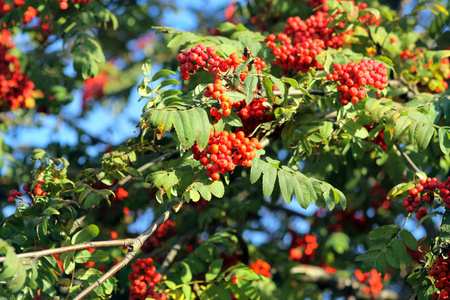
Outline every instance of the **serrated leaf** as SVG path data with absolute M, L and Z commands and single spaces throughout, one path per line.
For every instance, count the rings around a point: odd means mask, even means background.
M 248 73 L 245 79 L 243 86 L 243 92 L 246 96 L 246 105 L 250 105 L 251 102 L 255 95 L 253 92 L 255 91 L 258 83 L 258 77 L 253 69 L 252 71 Z
M 274 188 L 277 176 L 277 169 L 273 166 L 267 163 L 261 162 L 262 165 L 263 163 L 263 193 L 265 198 L 267 198 L 271 195 Z
M 191 124 L 188 112 L 183 110 L 184 111 L 178 111 L 178 117 L 174 119 L 174 125 L 178 138 L 185 148 L 187 148 L 187 144 L 191 135 L 192 135 Z
M 209 267 L 209 269 L 205 276 L 206 281 L 211 281 L 215 279 L 219 274 L 222 268 L 223 260 L 224 259 L 217 259 L 213 261 L 212 261 Z
M 390 224 L 388 225 L 384 225 L 377 228 L 369 232 L 368 237 L 368 238 L 373 240 L 378 239 L 395 234 L 398 230 L 398 228 L 396 225 Z
M 218 180 L 219 181 L 214 181 L 213 183 L 209 185 L 205 185 L 205 189 L 206 187 L 214 196 L 218 198 L 222 198 L 224 195 L 225 191 L 224 186 L 222 181 Z
M 190 267 L 186 262 L 181 262 L 179 266 L 180 266 L 180 278 L 183 283 L 187 283 L 191 281 L 192 279 L 192 275 Z
M 149 76 L 150 76 L 151 72 L 151 61 L 149 58 L 142 66 L 142 68 L 144 75 Z
M 252 165 L 250 171 L 250 182 L 253 184 L 259 179 L 262 173 L 262 166 L 260 162 L 260 159 L 257 158 L 252 160 Z
M 376 256 L 380 254 L 380 251 L 369 251 L 368 252 L 358 255 L 355 259 L 355 261 L 374 260 L 375 260 Z
M 151 80 L 153 82 L 165 76 L 170 75 L 176 74 L 175 72 L 170 70 L 164 69 L 163 69 L 154 74 Z
M 278 180 L 281 192 L 282 195 L 285 202 L 289 204 L 291 201 L 292 196 L 293 192 L 293 181 L 295 180 L 294 176 L 290 173 L 280 169 L 279 171 L 278 169 Z
M 400 232 L 400 236 L 402 240 L 410 249 L 415 250 L 417 249 L 417 242 L 415 238 L 409 230 L 404 229 Z
M 310 202 L 310 195 L 308 186 L 305 180 L 295 176 L 292 178 L 292 182 L 295 193 L 296 198 L 301 207 L 305 209 L 309 206 Z
M 441 150 L 445 155 L 449 155 L 450 151 L 450 144 L 449 133 L 444 129 L 443 128 L 439 128 L 438 132 L 439 138 L 439 145 Z
M 105 261 L 109 259 L 108 253 L 102 250 L 97 250 L 91 253 L 90 251 L 86 250 L 82 250 L 78 252 L 75 255 L 74 259 L 76 263 L 97 262 Z
M 399 140 L 401 137 L 403 133 L 408 127 L 411 123 L 411 121 L 409 117 L 405 116 L 401 116 L 398 120 L 395 121 L 394 131 L 393 138 L 391 138 L 395 141 Z
M 394 239 L 392 243 L 393 249 L 396 255 L 399 259 L 399 260 L 403 262 L 407 262 L 409 257 L 408 256 L 405 246 L 402 241 L 396 238 L 397 239 Z
M 417 145 L 420 151 L 421 151 L 425 150 L 433 137 L 435 132 L 435 130 L 431 125 L 425 124 L 419 128 L 418 132 L 418 136 Z
M 72 244 L 79 244 L 84 243 L 91 240 L 96 237 L 99 233 L 99 229 L 96 225 L 92 224 L 76 233 L 72 238 Z
M 171 48 L 178 47 L 185 44 L 189 42 L 194 42 L 200 39 L 199 38 L 198 36 L 194 34 L 189 32 L 185 32 L 177 35 L 174 37 L 172 39 L 167 45 L 167 47 Z
M 399 264 L 399 260 L 393 248 L 391 247 L 387 247 L 385 253 L 386 260 L 389 264 L 390 265 L 395 268 L 398 268 L 400 263 Z
M 358 138 L 363 139 L 368 138 L 369 134 L 366 128 L 363 126 L 349 119 L 345 119 L 341 122 L 341 126 L 344 131 L 350 135 Z
M 273 103 L 274 99 L 273 87 L 273 83 L 270 79 L 269 77 L 265 77 L 262 83 L 266 94 L 267 100 L 268 98 L 269 103 Z
M 404 183 L 401 183 L 392 188 L 389 192 L 387 196 L 387 199 L 391 199 L 409 190 L 414 187 L 415 187 L 415 184 L 412 182 L 408 182 Z
M 381 277 L 382 275 L 383 277 L 386 272 L 386 268 L 387 268 L 386 264 L 386 260 L 385 255 L 381 254 L 379 254 L 375 261 L 376 267 L 375 267 L 377 271 L 381 273 Z

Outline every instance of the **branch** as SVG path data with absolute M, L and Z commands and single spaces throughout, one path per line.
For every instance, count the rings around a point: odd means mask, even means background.
M 321 289 L 328 288 L 339 294 L 352 295 L 357 299 L 373 299 L 370 294 L 365 294 L 363 290 L 367 287 L 367 285 L 351 279 L 334 275 L 327 272 L 322 267 L 307 265 L 300 265 L 291 269 L 291 274 L 298 274 L 298 279 L 308 282 L 316 283 Z M 390 299 L 388 300 L 405 299 L 401 295 L 391 290 L 383 290 L 374 298 L 379 300 Z
M 321 95 L 321 96 L 325 95 L 325 92 L 323 90 L 311 89 L 309 90 L 307 90 L 310 95 Z M 300 96 L 305 94 L 302 91 L 298 90 L 290 90 L 287 95 L 290 96 Z M 258 99 L 267 97 L 267 94 L 264 92 L 263 91 L 261 95 L 255 95 L 254 99 Z M 273 91 L 274 96 L 283 96 L 284 94 L 279 91 Z
M 91 248 L 106 247 L 123 246 L 127 246 L 132 245 L 133 239 L 126 238 L 128 239 L 113 240 L 105 241 L 98 241 L 90 242 L 62 247 L 57 248 L 53 249 L 48 249 L 39 251 L 17 254 L 17 258 L 31 258 L 35 259 L 46 256 L 68 252 L 86 249 Z M 6 260 L 6 256 L 0 258 L 0 262 L 4 262 Z
M 414 163 L 410 158 L 404 151 L 401 147 L 398 142 L 396 143 L 395 144 L 396 148 L 399 150 L 402 156 L 410 167 L 411 168 L 415 171 L 413 172 L 420 172 L 420 170 Z
M 182 205 L 184 201 L 180 201 L 180 202 L 172 206 L 167 210 L 145 230 L 142 234 L 132 240 L 132 242 L 129 246 L 129 251 L 121 261 L 116 264 L 107 272 L 96 281 L 76 296 L 73 300 L 78 300 L 82 299 L 94 289 L 102 284 L 108 279 L 129 263 L 134 257 L 143 244 L 158 228 L 160 226 L 168 220 L 172 214 L 178 212 Z

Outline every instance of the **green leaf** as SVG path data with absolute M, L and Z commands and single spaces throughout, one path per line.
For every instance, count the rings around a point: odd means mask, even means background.
M 376 256 L 380 254 L 380 252 L 378 251 L 369 251 L 368 252 L 358 255 L 355 259 L 355 261 L 374 260 L 375 260 Z
M 256 158 L 252 160 L 252 165 L 250 171 L 250 182 L 253 184 L 259 179 L 262 173 L 262 165 L 260 159 Z
M 408 127 L 411 123 L 411 121 L 409 117 L 405 116 L 401 116 L 400 118 L 395 121 L 394 132 L 393 137 L 393 141 L 396 141 L 400 139 L 403 133 Z
M 395 252 L 393 248 L 389 246 L 388 248 L 387 246 L 385 253 L 386 261 L 394 268 L 398 268 L 400 263 L 398 257 L 397 257 Z
M 252 71 L 248 73 L 243 85 L 243 92 L 246 96 L 246 102 L 249 106 L 251 102 L 255 95 L 253 92 L 255 91 L 258 83 L 258 76 L 257 76 L 255 71 L 253 69 Z
M 410 231 L 404 229 L 400 232 L 400 236 L 402 240 L 410 249 L 415 250 L 417 249 L 417 242 L 415 238 Z
M 182 111 L 178 111 L 178 115 L 179 116 L 174 119 L 174 125 L 178 138 L 183 146 L 186 148 L 190 148 L 187 145 L 192 134 L 191 124 L 188 112 L 184 110 Z
M 399 228 L 395 225 L 391 224 L 387 225 L 384 225 L 377 228 L 368 233 L 368 238 L 373 240 L 382 238 L 397 233 L 398 229 Z
M 274 76 L 269 74 L 269 76 L 271 80 L 279 90 L 281 92 L 282 96 L 281 98 L 284 98 L 284 93 L 285 95 L 286 89 L 284 83 L 279 79 Z
M 3 268 L 4 268 L 1 274 L 0 273 L 0 278 L 1 280 L 5 280 L 14 276 L 19 270 L 20 261 L 17 257 L 13 247 L 9 246 L 7 246 L 6 254 L 6 258 L 4 262 L 3 263 Z
M 96 237 L 99 233 L 99 229 L 96 225 L 92 224 L 85 228 L 75 234 L 72 238 L 72 244 L 79 244 L 84 243 L 91 240 Z
M 415 187 L 415 184 L 412 182 L 408 182 L 404 183 L 401 183 L 392 188 L 389 192 L 387 196 L 387 199 L 391 199 L 409 190 L 414 187 Z
M 400 240 L 396 238 L 396 239 L 393 240 L 392 244 L 394 251 L 396 255 L 399 259 L 400 261 L 407 262 L 409 258 L 409 256 L 406 251 L 406 249 L 404 243 Z
M 154 74 L 151 80 L 153 82 L 165 76 L 170 75 L 176 74 L 175 72 L 170 70 L 164 69 L 163 69 Z
M 196 121 L 197 129 L 197 144 L 200 150 L 201 150 L 205 149 L 208 143 L 210 134 L 210 125 L 208 115 L 206 111 L 202 108 L 197 108 L 193 110 L 193 117 Z
M 179 264 L 180 268 L 180 278 L 183 283 L 187 283 L 191 281 L 192 279 L 192 275 L 190 267 L 187 263 L 183 262 L 182 262 Z
M 274 99 L 273 87 L 273 83 L 270 79 L 269 77 L 265 77 L 265 78 L 262 83 L 266 94 L 267 100 L 268 98 L 269 103 L 273 103 Z
M 219 181 L 214 181 L 213 183 L 209 185 L 205 185 L 205 186 L 214 196 L 218 198 L 222 198 L 224 195 L 225 191 L 224 186 L 222 181 L 218 180 Z
M 349 119 L 345 119 L 341 121 L 341 126 L 344 131 L 350 135 L 358 138 L 363 139 L 367 138 L 369 135 L 367 129 L 363 126 Z
M 375 262 L 376 266 L 375 267 L 377 271 L 381 273 L 381 274 L 383 277 L 386 272 L 386 267 L 387 269 L 386 263 L 386 259 L 384 255 L 380 255 L 376 258 Z
M 301 207 L 305 209 L 309 206 L 310 202 L 310 198 L 309 189 L 307 184 L 305 180 L 295 176 L 292 178 L 292 182 L 295 193 L 296 198 Z
M 267 163 L 263 162 L 260 163 L 263 164 L 263 193 L 265 198 L 267 198 L 271 195 L 274 188 L 277 176 L 277 169 L 273 166 Z
M 205 277 L 206 281 L 211 281 L 215 279 L 221 271 L 223 263 L 223 259 L 217 259 L 213 261 L 212 262 L 209 267 L 208 273 L 206 273 Z
M 97 262 L 105 261 L 109 259 L 108 253 L 102 250 L 95 250 L 97 251 L 91 253 L 87 250 L 82 250 L 78 252 L 75 255 L 74 259 L 76 263 Z
M 450 151 L 450 144 L 449 133 L 444 129 L 443 128 L 439 128 L 438 132 L 439 138 L 439 145 L 441 150 L 445 155 L 449 155 Z
M 278 169 L 278 180 L 281 192 L 282 195 L 285 202 L 289 204 L 291 201 L 292 195 L 294 190 L 293 189 L 293 181 L 295 181 L 294 175 L 293 177 L 291 173 L 285 171 L 285 170 L 280 169 L 279 171 Z
M 144 75 L 149 76 L 150 76 L 151 72 L 151 61 L 149 58 L 142 66 L 142 68 Z
M 233 127 L 242 127 L 243 125 L 243 124 L 240 118 L 236 113 L 237 112 L 232 111 L 232 113 L 228 116 L 223 116 L 222 119 L 225 123 Z
M 186 300 L 190 300 L 192 297 L 192 289 L 190 285 L 183 285 L 182 287 L 182 291 L 184 295 Z
M 435 132 L 435 130 L 431 125 L 425 124 L 419 128 L 418 133 L 418 139 L 417 144 L 420 151 L 422 151 L 426 149 L 429 143 L 433 137 Z
M 171 48 L 178 47 L 182 45 L 184 45 L 189 42 L 194 42 L 199 40 L 200 38 L 196 35 L 192 33 L 188 32 L 187 32 L 176 35 L 177 36 L 173 37 L 172 39 L 167 45 L 167 47 Z

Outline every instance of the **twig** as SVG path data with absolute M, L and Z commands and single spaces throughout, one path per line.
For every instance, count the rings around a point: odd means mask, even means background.
M 116 264 L 107 272 L 96 281 L 76 296 L 73 300 L 78 300 L 82 299 L 97 287 L 104 283 L 108 279 L 121 269 L 127 265 L 134 257 L 143 244 L 158 228 L 160 226 L 168 220 L 170 216 L 178 211 L 183 203 L 183 200 L 177 204 L 172 206 L 167 210 L 156 220 L 140 235 L 132 240 L 132 242 L 129 246 L 129 251 L 121 261 Z
M 356 299 L 373 299 L 370 294 L 364 293 L 364 288 L 368 287 L 367 285 L 348 278 L 338 276 L 328 273 L 321 267 L 309 265 L 299 265 L 291 269 L 291 274 L 298 275 L 298 279 L 308 282 L 313 282 L 323 289 L 328 288 L 339 294 L 347 296 L 352 295 L 356 297 Z M 392 300 L 401 299 L 405 299 L 403 296 L 391 290 L 383 290 L 378 294 L 376 295 L 374 299 L 387 299 Z
M 127 246 L 132 245 L 133 239 L 128 238 L 126 239 L 115 240 L 103 241 L 97 241 L 80 244 L 73 245 L 51 249 L 48 249 L 39 251 L 17 254 L 17 258 L 31 258 L 35 259 L 46 256 L 68 252 L 86 249 L 91 248 L 108 247 L 121 246 Z M 0 257 L 0 262 L 4 262 L 6 259 L 5 255 L 4 257 Z
M 402 156 L 410 167 L 415 171 L 413 172 L 420 172 L 420 170 L 414 163 L 410 158 L 404 151 L 401 147 L 398 142 L 396 143 L 395 144 L 396 148 L 399 150 Z

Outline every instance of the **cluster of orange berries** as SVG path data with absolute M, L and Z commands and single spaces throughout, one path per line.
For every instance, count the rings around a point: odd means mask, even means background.
M 299 17 L 289 17 L 282 33 L 277 35 L 271 34 L 265 40 L 269 47 L 273 52 L 276 58 L 275 63 L 281 66 L 286 74 L 291 68 L 296 72 L 301 72 L 305 73 L 312 67 L 319 69 L 323 69 L 322 63 L 317 62 L 315 57 L 324 50 L 331 48 L 337 49 L 341 47 L 345 40 L 346 32 L 338 34 L 334 28 L 328 28 L 329 23 L 333 20 L 333 17 L 328 17 L 326 12 L 318 9 L 314 14 L 304 21 Z M 276 38 L 280 42 L 280 46 L 277 45 Z
M 429 203 L 435 198 L 435 194 L 439 189 L 439 195 L 441 198 L 446 209 L 450 209 L 450 178 L 449 176 L 445 182 L 439 182 L 436 178 L 432 178 L 420 179 L 419 183 L 416 187 L 409 189 L 409 196 L 404 199 L 402 206 L 405 207 L 408 213 L 413 213 L 418 207 L 418 211 L 415 215 L 417 219 L 421 219 L 428 214 L 426 207 L 421 206 L 421 202 Z
M 104 96 L 104 89 L 103 91 L 104 86 L 108 83 L 109 79 L 108 75 L 101 73 L 97 75 L 98 76 L 88 78 L 84 81 L 83 90 L 82 104 L 84 108 L 86 106 L 87 102 L 100 98 Z
M 149 253 L 156 249 L 160 244 L 166 241 L 177 234 L 177 232 L 174 227 L 175 227 L 176 223 L 170 220 L 168 220 L 160 226 L 159 226 L 157 230 L 150 238 L 145 241 L 141 249 L 143 253 Z
M 0 15 L 2 15 L 9 12 L 10 11 L 14 8 L 17 8 L 26 4 L 24 0 L 13 0 L 13 8 L 8 4 L 3 0 L 0 0 Z M 30 6 L 29 6 L 22 16 L 22 24 L 25 24 L 24 25 L 28 23 L 37 16 L 38 12 L 37 11 L 34 7 Z
M 241 165 L 245 167 L 250 167 L 252 164 L 251 160 L 256 156 L 255 150 L 261 150 L 262 146 L 257 138 L 248 138 L 243 131 L 239 131 L 236 133 L 230 133 L 226 131 L 218 132 L 212 132 L 211 130 L 208 146 L 201 152 L 197 145 L 192 146 L 190 150 L 194 154 L 193 158 L 199 161 L 204 166 L 206 166 L 208 177 L 215 181 L 220 179 L 220 174 L 225 174 L 229 171 L 233 171 L 237 165 Z
M 381 273 L 379 273 L 374 269 L 367 273 L 362 273 L 362 271 L 358 269 L 356 269 L 354 273 L 357 280 L 361 283 L 369 285 L 369 286 L 364 288 L 363 292 L 366 294 L 370 294 L 372 298 L 376 298 L 374 297 L 379 294 L 383 288 L 382 278 L 381 277 Z M 386 277 L 387 275 L 386 274 L 385 279 L 387 279 Z
M 7 30 L 2 30 L 0 36 L 0 110 L 10 110 L 33 106 L 29 101 L 33 94 L 34 83 L 23 73 L 20 72 L 20 65 L 18 60 L 15 56 L 8 53 L 10 49 L 15 48 L 11 43 L 11 32 Z
M 259 259 L 254 262 L 249 264 L 249 266 L 248 267 L 254 271 L 257 274 L 270 278 L 272 277 L 272 275 L 270 271 L 271 267 L 269 263 L 266 262 L 261 259 Z
M 317 238 L 311 234 L 307 234 L 303 237 L 298 236 L 296 232 L 291 232 L 292 236 L 292 239 L 289 252 L 289 257 L 294 261 L 305 263 L 309 263 L 315 259 L 316 251 L 318 247 Z
M 143 259 L 137 259 L 136 262 L 131 264 L 132 272 L 129 274 L 128 279 L 131 283 L 130 290 L 130 300 L 142 300 L 148 298 L 159 300 L 166 300 L 166 296 L 164 293 L 160 294 L 155 291 L 155 286 L 161 281 L 162 277 L 161 273 L 156 273 L 156 268 L 153 264 L 153 258 L 145 258 Z
M 347 105 L 350 100 L 354 104 L 355 104 L 365 97 L 367 93 L 366 85 L 370 85 L 379 90 L 383 90 L 388 82 L 387 71 L 384 63 L 378 63 L 374 60 L 363 60 L 358 63 L 351 62 L 347 64 L 334 64 L 332 73 L 327 75 L 327 80 L 333 80 L 339 83 L 337 90 L 340 93 L 339 98 L 341 101 L 342 105 Z
M 226 72 L 232 67 L 236 68 L 238 66 L 243 62 L 242 58 L 239 58 L 237 53 L 232 53 L 228 59 L 223 58 L 216 54 L 216 50 L 214 46 L 206 47 L 202 42 L 196 46 L 188 50 L 183 53 L 178 54 L 177 59 L 179 63 L 181 74 L 181 78 L 185 80 L 189 79 L 191 74 L 193 74 L 201 69 L 206 69 L 213 74 L 218 74 L 220 70 L 222 72 Z
M 435 300 L 450 299 L 450 251 L 447 251 L 446 259 L 442 254 L 436 258 L 433 264 L 428 272 L 429 276 L 434 279 L 434 285 L 438 290 L 433 294 L 431 299 Z
M 16 198 L 17 197 L 21 197 L 23 194 L 20 192 L 16 190 L 12 190 L 9 192 L 9 196 L 7 201 L 9 202 L 7 203 L 14 203 Z

